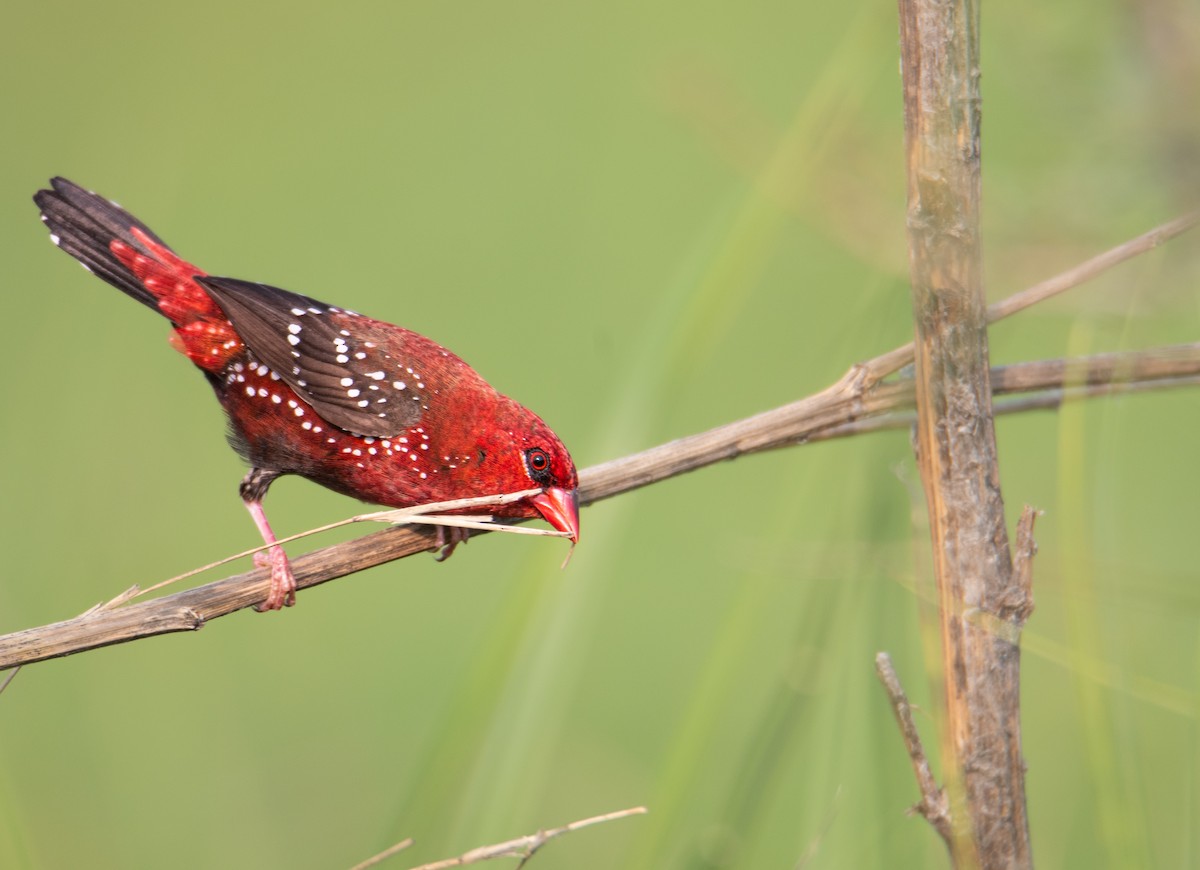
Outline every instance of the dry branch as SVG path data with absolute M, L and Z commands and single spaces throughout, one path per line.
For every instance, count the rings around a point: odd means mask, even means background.
M 819 393 L 773 410 L 581 471 L 581 502 L 585 505 L 736 456 L 797 444 L 910 425 L 914 417 L 902 412 L 912 404 L 913 389 L 911 380 L 883 381 L 886 376 L 912 361 L 911 343 L 854 366 L 839 381 Z M 91 611 L 80 617 L 0 636 L 0 670 L 150 636 L 199 629 L 208 621 L 261 602 L 269 581 L 266 572 L 255 570 L 151 601 Z M 1065 398 L 1101 395 L 1114 391 L 1194 385 L 1200 377 L 1200 344 L 1093 357 L 1081 360 L 1027 363 L 996 370 L 997 391 L 1026 391 L 1012 404 L 995 408 L 998 413 L 1057 407 Z M 433 533 L 397 526 L 291 559 L 300 590 L 397 559 L 437 549 Z M 1199 212 L 1169 222 L 992 306 L 992 318 L 1002 317 L 1061 292 L 1138 253 L 1145 252 L 1200 222 Z
M 888 654 L 880 651 L 876 657 L 876 672 L 887 693 L 908 752 L 922 796 L 913 809 L 928 821 L 938 832 L 946 842 L 950 841 L 952 834 L 946 794 L 935 781 L 912 714 L 911 707 Z
M 858 365 L 832 387 L 798 402 L 581 471 L 580 502 L 586 505 L 708 465 L 749 453 L 912 424 L 912 416 L 898 413 L 913 406 L 912 382 L 886 383 L 864 390 Z M 268 574 L 258 569 L 160 598 L 124 606 L 94 609 L 80 617 L 0 636 L 0 670 L 150 636 L 199 629 L 207 622 L 260 602 L 269 583 Z M 1029 393 L 1021 397 L 1033 404 L 1011 410 L 1057 406 L 1078 371 L 1087 374 L 1095 395 L 1130 387 L 1178 386 L 1200 377 L 1200 344 L 1116 355 L 1106 354 L 1073 361 L 1045 361 L 997 369 L 997 381 Z M 292 558 L 298 589 L 305 589 L 394 560 L 437 549 L 436 535 L 409 527 L 394 527 Z M 1138 374 L 1138 380 L 1121 380 Z

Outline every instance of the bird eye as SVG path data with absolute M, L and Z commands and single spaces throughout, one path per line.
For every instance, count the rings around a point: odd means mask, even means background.
M 550 482 L 550 459 L 547 453 L 541 448 L 530 448 L 525 453 L 526 463 L 531 478 L 537 483 L 547 486 Z

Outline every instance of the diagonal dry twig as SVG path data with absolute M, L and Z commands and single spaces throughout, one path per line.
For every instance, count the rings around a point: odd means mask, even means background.
M 349 870 L 368 870 L 368 868 L 374 867 L 381 863 L 385 860 L 411 847 L 414 843 L 414 839 L 410 837 L 399 842 L 379 853 L 355 865 Z
M 568 533 L 553 530 L 496 524 L 487 516 L 442 516 L 443 512 L 479 507 L 493 507 L 511 503 L 541 493 L 539 488 L 504 494 L 466 498 L 424 504 L 406 508 L 384 510 L 356 516 L 317 527 L 242 551 L 161 581 L 143 589 L 134 586 L 103 606 L 108 607 L 145 595 L 185 579 L 266 550 L 325 532 L 362 522 L 380 522 L 394 525 L 417 524 L 436 525 L 539 536 L 568 537 Z
M 876 672 L 887 693 L 908 752 L 922 797 L 912 809 L 926 819 L 947 842 L 951 837 L 951 823 L 947 796 L 934 777 L 914 720 L 910 704 L 897 675 L 889 655 L 885 651 L 876 654 Z
M 1132 258 L 1156 248 L 1200 223 L 1200 210 L 1195 210 L 1170 221 L 1116 246 L 1052 277 L 990 305 L 987 311 L 988 324 L 999 321 L 1073 288 Z M 910 342 L 874 359 L 876 379 L 882 378 L 914 362 L 914 344 Z
M 647 813 L 646 807 L 639 806 L 611 812 L 575 821 L 559 827 L 545 830 L 506 841 L 476 848 L 456 857 L 423 864 L 410 870 L 446 870 L 497 858 L 515 857 L 520 859 L 519 867 L 523 867 L 528 860 L 546 843 L 562 835 L 602 823 Z M 413 841 L 409 838 L 355 866 L 350 870 L 366 870 L 410 846 Z
M 582 470 L 580 474 L 580 501 L 585 505 L 709 465 L 750 453 L 910 424 L 912 418 L 900 412 L 912 406 L 912 383 L 906 379 L 882 380 L 913 357 L 911 343 L 852 367 L 841 379 L 821 392 L 776 409 Z M 199 629 L 208 621 L 259 603 L 270 581 L 267 572 L 256 569 L 179 593 L 0 636 L 0 670 L 154 635 Z M 1021 364 L 994 370 L 995 393 L 1021 393 L 1015 404 L 996 406 L 996 413 L 1057 406 L 1065 398 L 1092 396 L 1114 391 L 1192 385 L 1200 378 L 1200 344 L 1147 351 Z M 383 563 L 437 548 L 435 533 L 397 526 L 291 559 L 299 590 L 309 588 Z M 991 307 L 999 318 L 1060 292 L 1135 254 L 1148 251 L 1200 221 L 1200 212 L 1168 223 Z

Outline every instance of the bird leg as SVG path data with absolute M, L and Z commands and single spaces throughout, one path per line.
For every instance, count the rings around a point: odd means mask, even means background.
M 254 561 L 257 568 L 270 568 L 271 588 L 268 597 L 255 607 L 257 611 L 277 610 L 285 606 L 294 606 L 296 583 L 286 554 L 282 547 L 276 544 L 276 539 L 264 512 L 262 501 L 267 489 L 278 473 L 254 467 L 241 482 L 240 494 L 265 543 L 272 546 L 266 551 L 255 554 Z

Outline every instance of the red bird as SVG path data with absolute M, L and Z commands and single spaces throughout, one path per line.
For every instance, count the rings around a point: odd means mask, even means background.
M 296 583 L 284 551 L 277 543 L 260 503 L 272 481 L 284 474 L 297 474 L 340 493 L 377 504 L 398 507 L 536 489 L 541 493 L 491 511 L 505 517 L 542 517 L 576 542 L 579 531 L 576 468 L 559 438 L 538 416 L 495 390 L 459 357 L 427 338 L 406 329 L 268 285 L 211 276 L 178 257 L 160 238 L 119 206 L 60 177 L 33 197 L 56 245 L 80 261 L 84 268 L 166 317 L 174 328 L 170 343 L 202 370 L 229 418 L 229 443 L 252 466 L 239 491 L 269 550 L 271 590 L 260 611 L 294 604 Z

